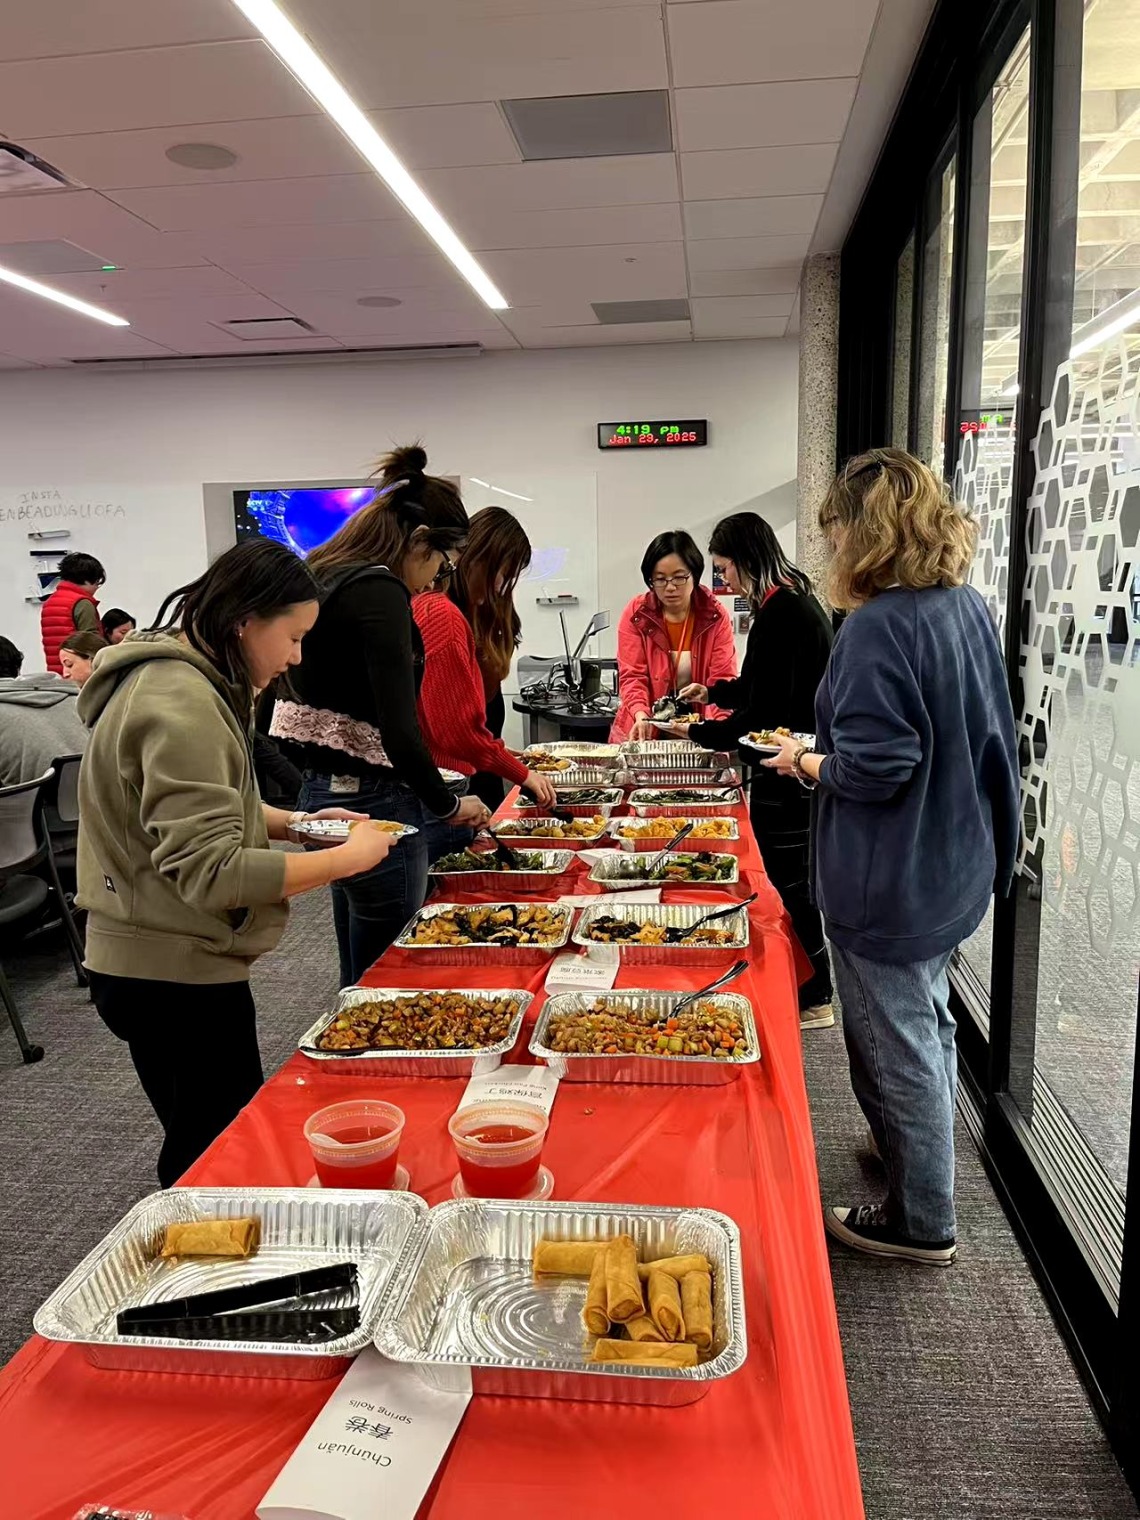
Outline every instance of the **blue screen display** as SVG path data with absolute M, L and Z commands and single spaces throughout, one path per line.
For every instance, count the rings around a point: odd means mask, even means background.
M 326 542 L 354 513 L 373 499 L 375 489 L 367 487 L 304 488 L 234 492 L 235 519 L 238 540 L 255 536 L 265 537 L 282 543 L 302 556 Z

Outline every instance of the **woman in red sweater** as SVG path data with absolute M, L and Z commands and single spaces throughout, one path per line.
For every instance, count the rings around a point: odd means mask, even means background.
M 509 669 L 519 637 L 519 622 L 513 604 L 513 591 L 531 556 L 530 543 L 519 521 L 503 508 L 489 507 L 471 517 L 468 540 L 456 569 L 451 595 L 433 589 L 413 599 L 413 614 L 425 646 L 425 669 L 418 705 L 420 727 L 435 764 L 469 776 L 488 775 L 528 789 L 542 807 L 554 804 L 557 794 L 548 778 L 527 768 L 488 727 L 487 714 Z M 463 829 L 450 828 L 427 840 L 430 859 L 464 846 Z

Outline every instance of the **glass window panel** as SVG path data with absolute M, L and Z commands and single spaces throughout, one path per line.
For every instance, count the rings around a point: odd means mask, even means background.
M 1036 476 L 1030 510 L 1022 651 L 1024 706 L 1020 719 L 1026 758 L 1025 862 L 1040 883 L 1037 972 L 1031 1085 L 1015 1095 L 1036 1132 L 1071 1125 L 1120 1199 L 1125 1188 L 1140 961 L 1140 377 L 1140 0 L 1100 0 L 1093 6 L 1060 0 L 1052 173 L 1054 177 L 1043 395 L 1049 398 L 1036 425 Z M 1079 1221 L 1104 1241 L 1120 1216 L 1089 1191 L 1072 1203 Z
M 1016 416 L 1027 189 L 1030 34 L 1027 28 L 1002 69 L 974 121 L 966 277 L 962 393 L 959 428 L 962 435 L 955 479 L 956 496 L 970 507 L 978 520 L 978 543 L 969 579 L 984 597 L 1000 632 L 1004 627 L 1008 581 L 1008 558 Z M 988 1000 L 991 968 L 992 904 L 984 923 L 957 954 Z
M 915 239 L 912 233 L 899 258 L 896 270 L 894 325 L 892 362 L 891 444 L 906 450 L 909 446 L 909 404 L 911 373 L 912 319 L 914 291 Z
M 946 469 L 946 407 L 949 349 L 950 300 L 953 254 L 956 159 L 952 158 L 931 184 L 926 224 L 928 229 L 923 254 L 922 305 L 919 352 L 918 455 L 941 477 Z

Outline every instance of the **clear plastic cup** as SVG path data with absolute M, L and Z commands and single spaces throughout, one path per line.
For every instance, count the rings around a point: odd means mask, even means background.
M 527 1196 L 535 1187 L 548 1125 L 547 1115 L 540 1109 L 517 1103 L 484 1102 L 468 1106 L 451 1117 L 448 1127 L 455 1149 L 464 1186 L 469 1196 L 496 1198 L 519 1198 Z
M 304 1124 L 304 1134 L 312 1154 L 321 1186 L 331 1188 L 389 1189 L 395 1177 L 400 1143 L 405 1122 L 404 1112 L 393 1104 L 374 1099 L 355 1099 L 330 1105 L 312 1114 Z

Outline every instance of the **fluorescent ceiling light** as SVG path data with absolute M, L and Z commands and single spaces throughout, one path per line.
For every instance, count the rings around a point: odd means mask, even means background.
M 1140 319 L 1140 300 L 1134 295 L 1111 306 L 1084 326 L 1095 329 L 1072 344 L 1069 355 L 1070 359 L 1080 356 L 1126 330 Z
M 504 488 L 499 487 L 475 477 L 469 477 L 472 484 L 479 486 L 503 496 L 526 502 L 532 502 L 533 498 L 509 491 Z
M 364 158 L 491 310 L 508 309 L 508 302 L 349 95 L 343 86 L 274 0 L 232 0 Z
M 92 305 L 80 299 L 6 267 L 0 265 L 0 280 L 30 293 L 57 303 L 88 317 L 116 327 L 126 327 L 130 325 L 127 320 L 104 309 Z

